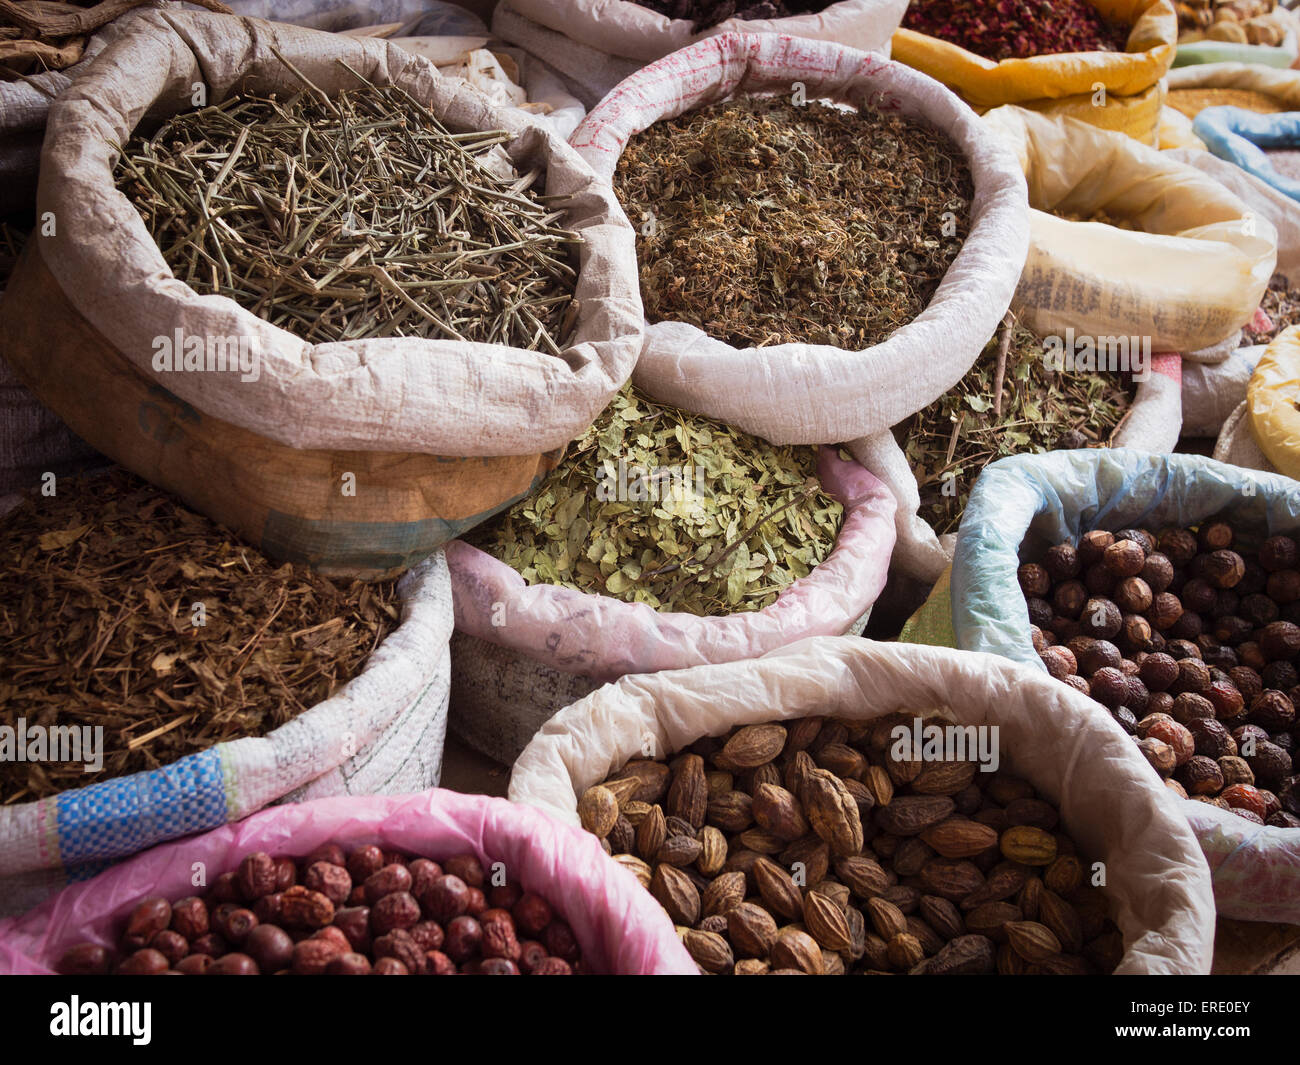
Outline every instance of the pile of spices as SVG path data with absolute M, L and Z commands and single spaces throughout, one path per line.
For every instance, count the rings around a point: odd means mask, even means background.
M 564 213 L 531 189 L 544 176 L 539 168 L 519 176 L 500 146 L 512 138 L 505 130 L 451 134 L 432 113 L 400 88 L 367 86 L 329 99 L 314 91 L 287 99 L 240 97 L 171 119 L 149 140 L 134 140 L 124 152 L 118 168 L 119 185 L 136 206 L 174 274 L 202 294 L 222 294 L 310 343 L 402 336 L 495 343 L 559 354 L 574 321 L 572 295 L 576 274 L 567 252 L 580 238 L 556 224 Z
M 683 321 L 740 348 L 792 342 L 819 343 L 855 350 L 881 342 L 924 310 L 968 232 L 973 183 L 960 150 L 942 133 L 909 118 L 867 109 L 857 112 L 818 103 L 796 106 L 782 99 L 747 98 L 718 104 L 655 124 L 631 139 L 619 162 L 614 184 L 621 202 L 639 227 L 638 248 L 642 294 L 649 321 Z
M 701 32 L 732 18 L 743 20 L 771 20 L 821 11 L 835 0 L 634 0 L 641 5 L 673 19 L 690 19 L 693 24 L 693 32 Z
M 55 968 L 62 975 L 147 975 L 171 972 L 186 975 L 568 975 L 593 971 L 583 960 L 575 931 L 543 895 L 525 891 L 517 881 L 496 879 L 504 863 L 489 862 L 490 874 L 476 854 L 464 853 L 433 860 L 368 844 L 345 852 L 338 843 L 326 843 L 299 861 L 262 851 L 246 854 L 234 870 L 221 873 L 204 895 L 171 900 L 158 895 L 140 899 L 120 926 L 116 952 L 88 939 L 62 954 Z M 560 889 L 551 888 L 551 897 L 563 905 Z
M 1042 340 L 1018 324 L 1004 325 L 998 336 L 991 340 L 966 376 L 950 391 L 894 430 L 916 477 L 921 496 L 920 517 L 941 534 L 956 531 L 977 476 L 987 464 L 1009 455 L 1109 445 L 1125 416 L 1134 389 L 1114 373 L 1061 373 L 1047 367 Z
M 1271 327 L 1266 329 L 1253 329 L 1254 321 L 1243 327 L 1240 347 L 1270 343 L 1284 329 L 1300 323 L 1300 288 L 1293 288 L 1287 277 L 1279 273 L 1273 276 L 1261 299 L 1260 308 L 1268 317 Z
M 531 496 L 470 535 L 469 541 L 518 570 L 528 583 L 545 583 L 703 617 L 763 608 L 830 555 L 843 518 L 843 506 L 821 491 L 815 476 L 816 450 L 808 447 L 778 447 L 712 420 L 655 403 L 628 385 L 571 448 L 571 452 Z
M 0 8 L 0 81 L 17 80 L 49 70 L 65 69 L 81 60 L 88 39 L 93 32 L 134 8 L 145 5 L 151 0 L 102 0 L 98 3 L 86 3 L 76 0 L 53 3 L 48 0 L 7 0 Z M 216 0 L 189 0 L 200 7 L 224 14 L 232 14 L 231 9 Z
M 1022 59 L 1040 55 L 1101 51 L 1125 51 L 1130 27 L 1108 23 L 1087 0 L 911 0 L 901 26 L 953 44 L 990 60 Z
M 119 468 L 97 477 L 59 480 L 55 497 L 32 496 L 0 522 L 0 723 L 26 735 L 52 725 L 103 728 L 103 770 L 86 774 L 81 763 L 0 760 L 0 802 L 29 801 L 137 771 L 154 769 L 229 739 L 263 735 L 328 697 L 352 677 L 400 618 L 393 582 L 342 586 L 290 564 L 276 567 L 215 524 Z

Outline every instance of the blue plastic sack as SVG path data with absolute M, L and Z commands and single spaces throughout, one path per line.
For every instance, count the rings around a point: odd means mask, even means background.
M 1230 106 L 1209 107 L 1198 113 L 1193 122 L 1193 132 L 1201 139 L 1212 154 L 1235 164 L 1289 197 L 1300 200 L 1300 181 L 1284 176 L 1273 167 L 1264 148 L 1300 148 L 1300 111 L 1264 114 Z
M 1044 669 L 1030 641 L 1028 609 L 1016 575 L 1021 561 L 1040 558 L 1047 547 L 1097 528 L 1190 526 L 1212 516 L 1227 515 L 1240 530 L 1269 535 L 1300 530 L 1300 482 L 1278 475 L 1243 469 L 1194 455 L 1156 455 L 1130 449 L 1095 449 L 1008 458 L 987 466 L 974 487 L 958 535 L 951 577 L 951 615 L 958 648 L 990 652 Z M 1186 799 L 1186 812 L 1211 867 L 1219 913 L 1237 919 L 1300 922 L 1300 830 L 1258 826 L 1225 810 Z

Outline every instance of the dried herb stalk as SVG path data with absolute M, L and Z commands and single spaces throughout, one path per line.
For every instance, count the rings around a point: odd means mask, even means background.
M 201 293 L 226 295 L 268 321 L 314 343 L 403 335 L 502 344 L 559 355 L 576 316 L 572 296 L 576 275 L 569 252 L 581 239 L 558 224 L 564 213 L 533 189 L 543 176 L 539 168 L 519 175 L 500 146 L 512 138 L 505 130 L 451 134 L 431 112 L 400 88 L 367 86 L 329 99 L 310 91 L 288 99 L 240 97 L 171 119 L 151 139 L 131 141 L 118 164 L 118 184 L 134 203 L 175 275 Z
M 1287 277 L 1279 273 L 1273 276 L 1261 300 L 1260 308 L 1268 315 L 1271 325 L 1270 329 L 1253 330 L 1249 322 L 1243 329 L 1240 347 L 1269 343 L 1284 329 L 1300 323 L 1300 288 L 1293 287 Z
M 226 740 L 263 735 L 329 696 L 353 675 L 400 618 L 394 582 L 340 585 L 288 563 L 277 568 L 223 529 L 119 468 L 101 476 L 59 481 L 55 498 L 32 497 L 0 522 L 0 726 L 102 726 L 105 762 L 100 773 L 85 773 L 81 763 L 0 761 L 0 802 L 22 802 L 168 763 Z
M 773 445 L 714 421 L 654 402 L 629 385 L 618 395 L 532 496 L 472 533 L 469 540 L 519 571 L 528 583 L 545 583 L 704 616 L 760 609 L 829 555 L 842 522 L 843 507 L 821 491 L 815 476 L 816 449 Z
M 867 109 L 857 112 L 818 103 L 796 106 L 781 99 L 743 97 L 657 123 L 632 138 L 620 160 L 614 181 L 619 199 L 640 229 L 638 254 L 647 319 L 685 321 L 730 344 L 745 347 L 791 342 L 822 343 L 855 350 L 880 342 L 917 316 L 929 301 L 967 233 L 972 181 L 962 154 L 944 134 L 908 118 Z
M 894 430 L 917 479 L 921 498 L 920 516 L 940 534 L 957 530 L 973 484 L 986 464 L 1014 454 L 1037 453 L 1055 449 L 1107 446 L 1130 404 L 1131 390 L 1117 374 L 1056 372 L 1045 368 L 1043 341 L 1020 325 L 1004 325 L 957 386 Z M 1008 337 L 999 390 L 998 354 Z

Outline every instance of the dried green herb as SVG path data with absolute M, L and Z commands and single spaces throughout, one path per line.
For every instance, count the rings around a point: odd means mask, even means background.
M 104 475 L 58 481 L 56 497 L 31 496 L 0 522 L 0 726 L 103 726 L 105 763 L 101 772 L 86 774 L 82 764 L 0 761 L 0 802 L 29 801 L 137 771 L 152 769 L 229 739 L 263 735 L 324 699 L 351 678 L 400 617 L 394 582 L 341 586 L 291 563 L 276 567 L 222 528 L 117 467 Z
M 470 535 L 469 541 L 515 568 L 530 583 L 546 583 L 702 616 L 761 609 L 830 554 L 842 521 L 843 507 L 821 491 L 815 476 L 816 449 L 773 445 L 712 420 L 657 403 L 627 385 L 533 494 Z
M 202 294 L 219 293 L 305 340 L 317 343 L 385 336 L 410 336 L 504 344 L 559 355 L 576 318 L 572 296 L 576 275 L 568 252 L 581 238 L 557 224 L 565 213 L 532 189 L 543 176 L 539 168 L 519 176 L 500 146 L 512 137 L 502 130 L 451 134 L 429 110 L 400 88 L 367 86 L 329 99 L 314 91 L 287 99 L 240 97 L 171 119 L 151 138 L 132 140 L 118 163 L 118 183 L 137 208 L 175 275 Z
M 1264 330 L 1253 330 L 1249 322 L 1243 329 L 1240 346 L 1249 346 L 1270 343 L 1282 330 L 1300 323 L 1300 288 L 1293 288 L 1287 277 L 1281 274 L 1274 274 L 1262 297 L 1260 307 L 1269 317 L 1273 328 Z
M 1107 446 L 1124 418 L 1133 390 L 1116 374 L 1059 372 L 1045 368 L 1043 341 L 1022 326 L 1005 324 L 956 387 L 895 429 L 895 436 L 910 462 L 921 493 L 920 517 L 941 534 L 957 530 L 974 482 L 986 464 L 1014 454 L 1039 453 L 1059 448 Z M 1005 343 L 1005 356 L 998 357 Z
M 961 153 L 945 134 L 909 118 L 868 109 L 857 112 L 818 103 L 796 106 L 781 99 L 748 97 L 715 105 L 656 123 L 629 140 L 613 179 L 620 201 L 641 230 L 637 243 L 646 316 L 651 321 L 677 320 L 692 324 L 716 338 L 740 347 L 792 342 L 823 343 L 856 350 L 882 341 L 924 310 L 968 231 L 972 181 Z

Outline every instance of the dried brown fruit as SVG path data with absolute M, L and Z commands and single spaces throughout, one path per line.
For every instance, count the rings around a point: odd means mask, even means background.
M 608 837 L 619 816 L 619 804 L 614 792 L 600 785 L 596 785 L 585 790 L 578 802 L 578 814 L 583 828 L 600 838 Z
M 898 836 L 919 835 L 927 828 L 946 819 L 954 812 L 955 806 L 951 798 L 938 795 L 930 796 L 906 795 L 897 797 L 887 805 L 875 811 L 873 817 L 877 825 L 886 832 Z
M 943 857 L 952 859 L 972 857 L 999 844 L 998 833 L 991 828 L 978 822 L 958 817 L 950 817 L 923 830 L 920 838 Z
M 774 919 L 765 909 L 753 903 L 744 902 L 731 908 L 727 913 L 728 935 L 735 952 L 740 956 L 762 958 L 768 955 L 777 938 L 778 928 Z
M 780 932 L 770 951 L 771 964 L 779 968 L 797 969 L 810 975 L 821 975 L 823 971 L 821 952 L 815 940 L 805 932 L 787 928 Z
M 780 755 L 786 744 L 787 729 L 778 723 L 743 726 L 725 743 L 720 753 L 719 764 L 726 763 L 726 768 L 749 769 L 771 761 Z
M 1061 952 L 1061 943 L 1048 927 L 1040 923 L 1032 921 L 1011 922 L 1004 926 L 1010 945 L 1022 958 L 1031 963 L 1041 962 L 1052 955 Z
M 827 842 L 835 856 L 850 856 L 860 854 L 864 844 L 863 826 L 857 805 L 840 780 L 826 770 L 816 769 L 808 774 L 803 785 L 801 796 L 805 814 L 813 830 Z
M 799 920 L 803 914 L 803 894 L 786 871 L 768 858 L 760 858 L 754 865 L 752 872 L 754 883 L 765 904 L 773 914 L 793 920 Z
M 810 829 L 797 797 L 783 787 L 766 783 L 758 786 L 753 795 L 752 808 L 754 819 L 760 828 L 786 841 L 794 841 L 806 835 Z
M 1010 861 L 1017 862 L 1024 865 L 1043 866 L 1049 865 L 1057 856 L 1057 842 L 1051 834 L 1040 829 L 1022 825 L 1009 827 L 1001 836 L 1000 847 L 1003 856 Z
M 654 870 L 650 885 L 650 892 L 669 914 L 675 924 L 693 926 L 699 921 L 701 904 L 700 893 L 688 875 L 681 870 L 669 865 L 659 865 Z
M 816 892 L 808 892 L 803 899 L 803 922 L 808 933 L 824 948 L 831 951 L 847 951 L 852 943 L 849 925 L 843 909 L 824 895 Z
M 722 935 L 692 929 L 685 932 L 682 937 L 682 942 L 691 956 L 702 968 L 711 973 L 724 973 L 734 965 L 734 959 L 731 947 Z
M 703 827 L 708 805 L 708 789 L 703 759 L 699 755 L 689 754 L 681 758 L 669 788 L 665 812 L 683 820 L 695 829 Z

